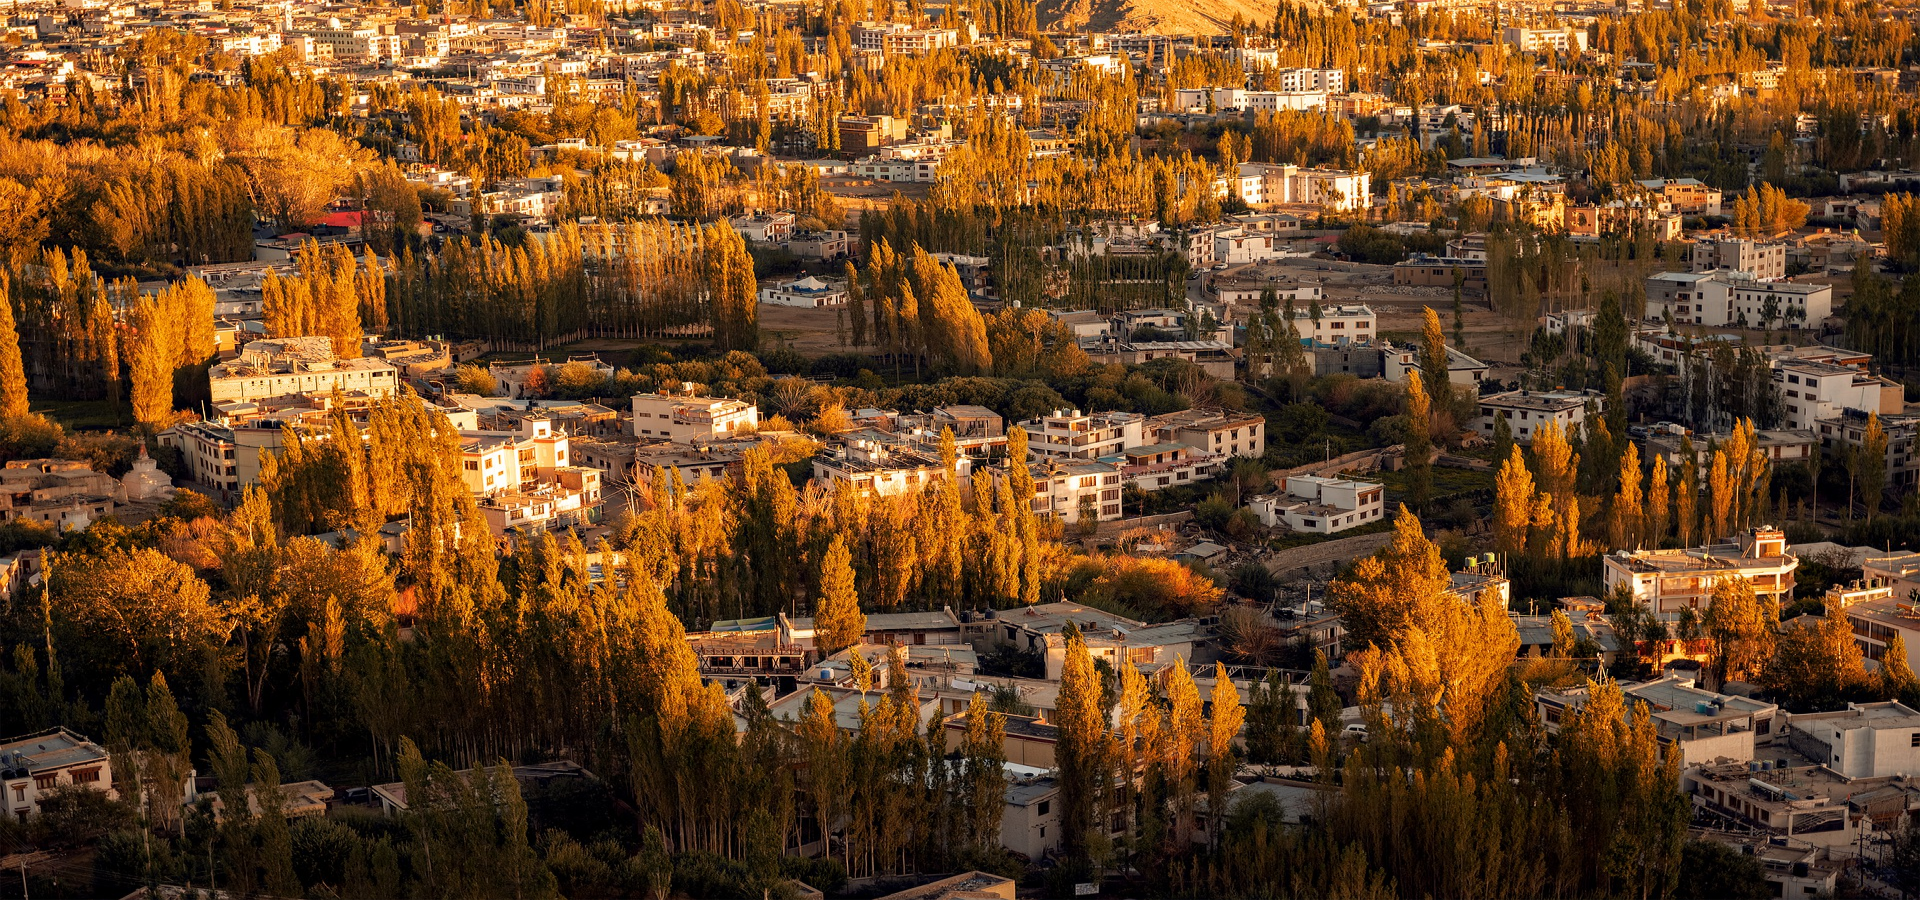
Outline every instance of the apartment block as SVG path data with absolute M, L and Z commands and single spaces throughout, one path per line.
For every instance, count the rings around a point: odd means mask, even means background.
M 668 440 L 685 444 L 716 441 L 757 430 L 759 420 L 756 406 L 739 400 L 682 395 L 647 393 L 632 397 L 633 430 L 636 437 Z
M 1145 417 L 1134 413 L 1118 412 L 1084 413 L 1077 409 L 1053 410 L 1051 415 L 1021 423 L 1028 436 L 1029 452 L 1041 457 L 1093 460 L 1116 455 L 1127 448 L 1146 445 Z
M 1604 404 L 1605 395 L 1597 391 L 1542 391 L 1520 390 L 1479 397 L 1480 413 L 1469 425 L 1488 437 L 1495 435 L 1497 419 L 1506 419 L 1513 438 L 1517 443 L 1529 444 L 1540 428 L 1551 421 L 1565 435 L 1584 425 L 1589 403 L 1598 413 Z
M 1720 270 L 1744 273 L 1755 280 L 1766 281 L 1784 278 L 1786 274 L 1786 245 L 1782 243 L 1761 242 L 1727 237 L 1704 237 L 1694 242 L 1690 249 L 1689 260 L 1691 273 L 1704 273 Z
M 236 359 L 214 364 L 208 372 L 211 402 L 275 400 L 297 395 L 325 395 L 337 390 L 369 396 L 387 396 L 398 388 L 398 369 L 382 359 L 342 359 L 336 356 L 330 337 L 310 336 L 250 341 Z
M 1384 514 L 1384 487 L 1378 483 L 1349 479 L 1304 475 L 1285 478 L 1282 493 L 1253 499 L 1248 505 L 1266 526 L 1275 527 L 1283 524 L 1295 532 L 1331 534 L 1378 522 Z
M 1621 586 L 1628 588 L 1635 603 L 1665 620 L 1676 620 L 1683 609 L 1693 609 L 1698 615 L 1707 609 L 1713 589 L 1723 579 L 1735 578 L 1747 581 L 1761 600 L 1783 605 L 1792 599 L 1798 558 L 1787 549 L 1784 535 L 1776 529 L 1760 526 L 1740 535 L 1731 543 L 1718 543 L 1691 549 L 1618 551 L 1603 557 L 1603 582 L 1608 595 Z

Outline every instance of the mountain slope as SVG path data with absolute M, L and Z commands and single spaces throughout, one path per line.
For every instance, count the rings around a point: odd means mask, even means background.
M 1038 24 L 1045 30 L 1182 34 L 1220 34 L 1228 32 L 1236 11 L 1249 25 L 1251 30 L 1264 31 L 1275 15 L 1275 2 L 1253 2 L 1249 0 L 1039 0 L 1036 11 Z

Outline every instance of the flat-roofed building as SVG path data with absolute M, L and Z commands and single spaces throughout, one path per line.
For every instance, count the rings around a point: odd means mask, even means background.
M 1216 409 L 1195 408 L 1155 416 L 1147 420 L 1145 433 L 1155 441 L 1163 443 L 1180 443 L 1217 456 L 1258 458 L 1264 454 L 1266 446 L 1264 416 Z
M 1608 593 L 1625 586 L 1637 605 L 1667 621 L 1677 619 L 1683 609 L 1693 609 L 1698 615 L 1707 609 L 1714 586 L 1724 579 L 1735 578 L 1747 581 L 1760 599 L 1780 606 L 1791 600 L 1799 559 L 1788 550 L 1783 533 L 1771 527 L 1756 527 L 1739 536 L 1737 542 L 1689 549 L 1618 551 L 1603 557 L 1603 582 Z
M 948 471 L 938 452 L 928 453 L 901 443 L 877 439 L 855 438 L 828 453 L 815 457 L 812 463 L 813 479 L 831 493 L 848 490 L 874 496 L 892 496 L 919 493 L 934 483 L 948 477 Z M 971 475 L 974 459 L 960 454 L 956 459 L 957 477 L 964 482 Z
M 214 364 L 208 373 L 211 402 L 274 400 L 291 396 L 328 394 L 335 390 L 378 396 L 390 395 L 398 388 L 398 369 L 383 359 L 337 358 L 330 337 L 310 336 L 250 341 L 236 359 Z
M 1654 723 L 1656 739 L 1663 754 L 1677 748 L 1690 766 L 1720 761 L 1744 763 L 1755 758 L 1757 745 L 1772 741 L 1780 711 L 1773 703 L 1700 689 L 1691 678 L 1670 674 L 1649 682 L 1620 685 L 1629 703 L 1644 704 Z M 1545 690 L 1536 693 L 1536 708 L 1549 731 L 1557 733 L 1568 717 L 1584 705 L 1589 693 L 1584 686 L 1557 691 Z
M 1049 415 L 1019 424 L 1027 432 L 1029 452 L 1039 456 L 1091 460 L 1116 455 L 1128 447 L 1147 444 L 1144 416 L 1126 412 L 1103 412 L 1085 413 L 1077 409 L 1056 409 Z
M 1606 395 L 1597 391 L 1542 391 L 1520 390 L 1479 397 L 1480 414 L 1470 425 L 1490 439 L 1495 433 L 1497 419 L 1506 418 L 1512 438 L 1519 444 L 1530 444 L 1542 426 L 1552 422 L 1564 434 L 1573 435 L 1585 422 L 1588 405 L 1592 404 L 1596 413 L 1602 412 Z
M 1284 493 L 1254 498 L 1248 505 L 1265 526 L 1274 527 L 1283 524 L 1295 532 L 1330 534 L 1375 523 L 1384 515 L 1382 484 L 1351 479 L 1296 475 L 1285 478 Z
M 740 400 L 677 394 L 646 393 L 632 396 L 633 432 L 637 437 L 668 440 L 688 444 L 717 441 L 756 431 L 759 423 L 757 406 Z

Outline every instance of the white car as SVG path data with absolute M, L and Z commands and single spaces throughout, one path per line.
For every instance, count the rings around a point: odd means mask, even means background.
M 1212 269 L 1216 271 L 1224 270 L 1228 268 L 1228 264 L 1221 262 L 1212 266 Z

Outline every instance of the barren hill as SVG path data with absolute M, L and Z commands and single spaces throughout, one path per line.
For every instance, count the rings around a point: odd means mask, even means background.
M 1228 32 L 1236 11 L 1248 22 L 1251 29 L 1263 31 L 1275 16 L 1274 0 L 1101 0 L 1039 0 L 1036 11 L 1039 26 L 1045 30 L 1164 33 L 1169 34 L 1219 34 Z

